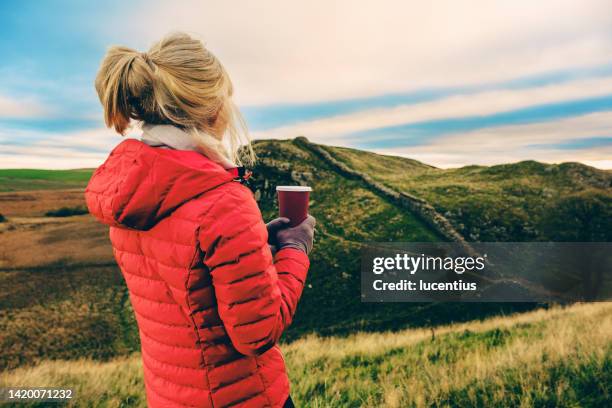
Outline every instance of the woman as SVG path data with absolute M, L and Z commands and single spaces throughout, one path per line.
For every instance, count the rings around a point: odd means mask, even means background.
M 265 226 L 251 191 L 236 177 L 237 152 L 242 137 L 239 114 L 231 100 L 232 84 L 220 61 L 198 41 L 184 34 L 175 34 L 164 38 L 145 54 L 123 47 L 112 47 L 105 56 L 95 82 L 107 125 L 123 135 L 132 119 L 143 122 L 142 140 L 128 139 L 119 144 L 94 174 L 86 190 L 87 205 L 93 215 L 108 225 L 115 258 L 125 278 L 139 329 L 147 402 L 150 407 L 270 407 L 293 406 L 289 394 L 289 383 L 278 340 L 291 321 L 301 294 L 309 265 L 308 253 L 312 246 L 315 220 L 311 216 L 295 228 L 286 227 L 287 219 L 277 219 Z M 275 246 L 276 252 L 273 257 L 269 244 Z

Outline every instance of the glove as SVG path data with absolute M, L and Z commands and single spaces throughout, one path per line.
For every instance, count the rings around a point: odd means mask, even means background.
M 278 244 L 276 237 L 278 231 L 282 229 L 287 227 L 290 221 L 287 217 L 280 217 L 275 219 L 274 219 L 266 224 L 266 226 L 268 233 L 268 244 L 272 247 L 276 247 Z
M 288 227 L 290 220 L 283 217 L 274 219 L 267 224 L 268 234 L 268 243 L 273 246 L 278 250 L 285 248 L 293 248 L 298 249 L 308 254 L 313 247 L 314 235 L 314 228 L 317 221 L 313 216 L 309 215 L 304 221 L 295 227 Z

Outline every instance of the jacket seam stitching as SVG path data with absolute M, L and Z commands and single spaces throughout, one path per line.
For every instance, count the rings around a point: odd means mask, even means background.
M 190 350 L 194 350 L 199 351 L 200 349 L 199 347 L 195 347 L 181 346 L 170 344 L 163 342 L 160 341 L 154 338 L 149 334 L 147 334 L 145 330 L 141 329 L 140 330 L 141 333 L 144 334 L 148 341 L 162 345 L 166 347 L 173 348 L 178 348 Z
M 161 365 L 174 367 L 178 369 L 182 369 L 194 371 L 203 371 L 203 368 L 197 368 L 181 365 L 169 363 L 160 360 L 154 357 L 148 352 L 143 349 L 142 350 L 143 355 L 146 354 L 148 359 L 152 360 Z M 208 388 L 203 388 L 194 386 L 173 381 L 166 379 L 167 381 L 172 382 L 178 385 L 190 388 L 194 388 L 199 390 L 212 391 Z M 166 378 L 161 376 L 160 376 L 162 378 Z
M 210 394 L 210 389 L 204 389 L 183 384 L 177 383 L 164 377 L 157 374 L 152 368 L 152 367 L 145 363 L 143 358 L 143 366 L 151 372 L 155 376 L 159 378 L 168 383 L 176 385 L 182 387 L 194 389 L 201 391 L 207 391 L 208 394 Z M 193 405 L 179 401 L 168 398 L 163 396 L 157 392 L 156 393 L 166 399 L 182 405 L 186 405 L 192 407 L 198 407 L 195 405 Z
M 272 407 L 273 405 L 271 400 L 269 396 L 266 391 L 267 391 L 266 382 L 264 379 L 263 375 L 261 372 L 261 367 L 258 356 L 254 356 L 255 361 L 257 368 L 257 374 L 260 379 L 261 383 L 262 383 L 263 389 L 262 393 L 269 406 Z
M 130 251 L 120 249 L 116 249 L 117 252 L 121 252 L 127 254 L 145 258 L 155 263 L 170 269 L 176 269 L 183 270 L 186 268 L 183 266 L 169 265 L 158 260 L 158 259 L 146 255 L 141 253 Z M 165 282 L 167 283 L 165 279 L 162 278 L 160 279 L 151 278 L 141 275 L 130 272 L 128 272 L 129 274 L 146 278 L 146 279 L 150 279 Z M 170 286 L 174 287 L 174 286 L 167 284 Z M 181 289 L 180 287 L 176 289 Z
M 277 273 L 278 275 L 289 276 L 295 280 L 303 286 L 304 286 L 305 282 L 298 277 L 294 274 L 288 271 L 277 271 Z
M 152 299 L 134 292 L 131 292 L 131 295 L 140 299 L 142 299 L 148 302 L 160 304 L 168 306 L 169 305 L 178 307 L 180 311 L 180 305 L 179 305 L 175 302 L 171 302 L 161 301 L 156 299 Z
M 148 238 L 147 239 L 169 243 L 173 245 L 182 246 L 191 248 L 193 247 L 193 243 L 183 243 L 174 241 L 169 239 L 165 239 L 153 236 L 154 235 L 150 235 L 146 237 Z M 197 225 L 195 222 L 192 224 Z
M 143 279 L 152 281 L 159 282 L 166 284 L 166 286 L 168 286 L 164 279 L 157 279 L 152 277 L 148 277 L 130 272 L 123 270 L 122 271 L 123 273 L 128 275 L 138 277 Z
M 241 404 L 254 398 L 258 396 L 259 395 L 263 394 L 263 392 L 261 393 L 255 393 L 247 397 L 242 398 L 238 400 L 234 401 L 227 405 L 225 405 L 221 408 L 228 408 Z M 268 398 L 264 396 L 265 399 L 269 402 Z
M 134 313 L 140 317 L 150 322 L 151 322 L 168 327 L 175 328 L 184 328 L 186 329 L 191 327 L 191 326 L 188 321 L 187 324 L 188 325 L 172 324 L 161 322 L 159 321 L 151 318 L 135 310 L 134 309 Z
M 221 389 L 232 385 L 249 378 L 253 376 L 255 374 L 251 372 L 237 379 L 232 380 L 232 381 L 220 383 L 219 386 L 215 387 L 216 388 L 211 388 L 211 391 L 216 391 Z
M 256 373 L 260 380 L 263 387 L 263 391 L 261 393 L 266 401 L 268 406 L 272 407 L 273 405 L 271 400 L 266 391 L 266 383 L 261 372 L 261 366 L 256 355 L 254 358 L 257 368 L 257 373 Z M 202 221 L 209 215 L 220 201 L 226 196 L 222 195 L 211 205 L 209 210 L 206 215 L 202 217 Z M 239 401 L 233 403 L 227 406 L 235 405 L 243 401 Z M 257 394 L 255 394 L 245 400 L 248 400 L 257 396 Z M 230 194 L 236 196 L 236 192 L 231 190 Z M 198 240 L 198 248 L 199 246 L 199 241 L 196 236 L 196 240 Z M 211 394 L 211 404 L 212 402 L 212 392 Z M 241 183 L 238 185 L 244 187 Z M 209 267 L 209 271 L 213 272 L 212 271 Z M 214 289 L 214 282 L 213 287 Z M 209 385 L 210 388 L 210 382 Z
M 116 212 L 112 216 L 117 220 L 122 216 L 126 206 L 128 205 L 127 201 L 120 209 L 118 208 Z M 118 191 L 120 187 L 124 184 L 127 177 L 122 177 L 120 182 L 118 183 L 117 187 L 117 191 Z M 136 154 L 142 150 L 142 147 L 139 147 L 136 153 L 132 152 L 132 160 L 135 160 Z M 113 208 L 113 203 L 117 197 L 118 196 L 114 195 L 111 198 L 111 211 Z M 149 177 L 149 175 L 146 176 Z
M 186 290 L 185 298 L 189 311 L 189 317 L 199 345 L 201 364 L 203 364 L 205 373 L 205 377 L 209 391 L 209 400 L 212 408 L 215 405 L 212 397 L 212 393 L 210 390 L 210 383 L 208 363 L 206 362 L 205 351 L 205 347 L 202 347 L 202 340 L 200 336 L 199 330 L 193 316 L 192 305 L 189 294 L 188 287 L 192 272 L 193 271 L 192 266 L 198 254 L 200 246 L 199 239 L 200 227 L 197 227 L 195 233 L 196 246 L 194 251 L 185 282 L 185 292 Z
M 198 408 L 196 406 L 184 403 L 164 396 L 157 392 L 151 384 L 150 383 L 148 389 L 153 393 L 159 398 L 165 401 L 168 401 L 174 404 L 183 405 L 194 408 Z M 151 371 L 153 375 L 157 375 L 150 370 L 147 366 L 147 369 Z M 166 381 L 168 380 L 163 379 Z
M 267 320 L 276 316 L 275 314 L 271 314 L 261 318 L 259 318 L 255 320 L 247 322 L 234 325 L 234 328 L 241 327 L 243 327 L 251 325 Z

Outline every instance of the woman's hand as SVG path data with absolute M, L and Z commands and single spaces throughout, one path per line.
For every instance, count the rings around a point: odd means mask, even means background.
M 271 247 L 277 250 L 284 248 L 293 248 L 298 249 L 308 254 L 313 247 L 314 235 L 314 228 L 317 221 L 313 216 L 309 215 L 304 221 L 295 227 L 288 227 L 290 220 L 283 217 L 274 219 L 267 224 L 268 234 L 268 242 Z M 272 250 L 273 254 L 276 251 Z

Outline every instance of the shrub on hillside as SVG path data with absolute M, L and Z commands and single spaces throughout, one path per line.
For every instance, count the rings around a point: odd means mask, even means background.
M 88 209 L 82 206 L 78 206 L 76 207 L 63 207 L 59 209 L 55 210 L 51 210 L 45 213 L 45 216 L 50 217 L 65 217 L 79 215 L 88 214 Z
M 0 213 L 0 223 L 4 222 L 6 221 L 6 217 Z
M 567 195 L 549 205 L 541 223 L 542 230 L 555 241 L 580 242 L 606 242 L 612 240 L 612 194 L 593 189 L 583 191 Z

